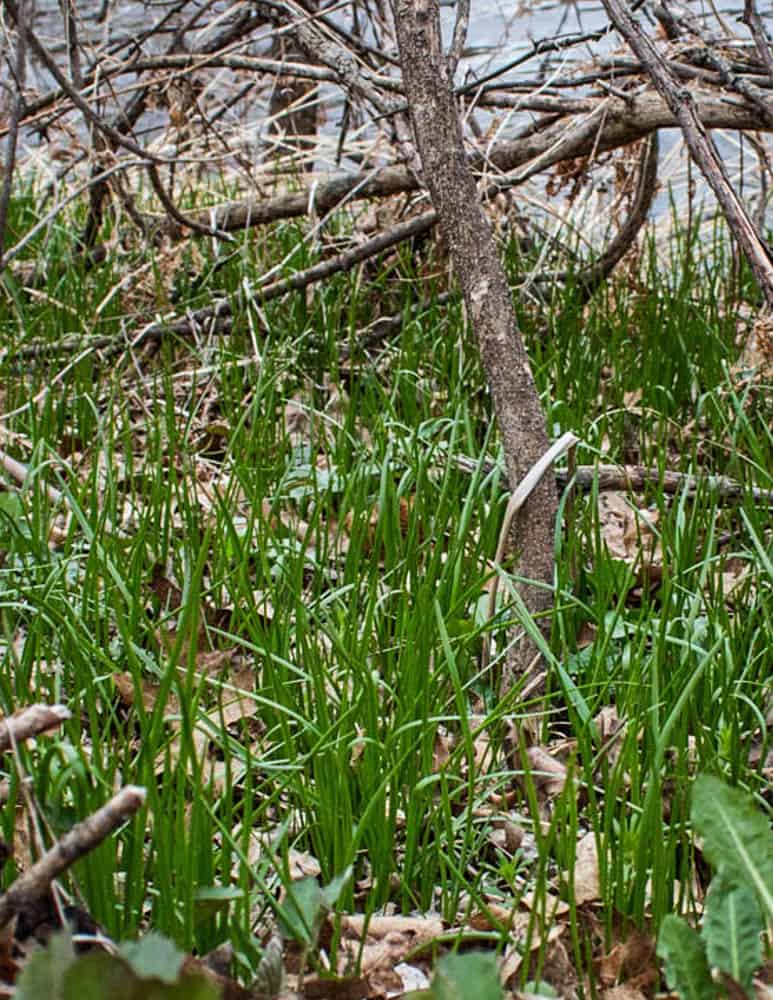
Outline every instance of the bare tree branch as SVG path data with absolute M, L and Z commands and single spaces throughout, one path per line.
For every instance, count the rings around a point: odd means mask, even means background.
M 657 190 L 657 174 L 659 145 L 658 133 L 654 132 L 643 144 L 638 173 L 637 185 L 629 215 L 623 225 L 599 257 L 593 264 L 574 275 L 574 280 L 583 290 L 583 299 L 588 300 L 611 274 L 616 266 L 632 247 L 646 220 Z M 537 274 L 533 280 L 539 283 L 550 281 L 564 281 L 570 276 L 568 271 Z
M 470 0 L 457 0 L 457 10 L 453 36 L 447 57 L 448 65 L 448 79 L 453 81 L 466 41 L 468 31 L 470 12 Z
M 773 83 L 773 43 L 768 34 L 764 23 L 757 10 L 755 0 L 745 0 L 744 12 L 742 21 L 748 25 L 761 60 L 767 70 L 771 83 Z
M 30 28 L 26 33 L 30 48 L 57 82 L 64 93 L 83 114 L 85 118 L 119 146 L 123 147 L 134 154 L 155 162 L 168 162 L 166 158 L 156 156 L 119 132 L 96 114 L 74 86 L 67 80 L 54 58 Z M 2 0 L 17 27 L 20 23 L 20 12 L 16 0 Z
M 773 254 L 758 232 L 743 203 L 735 191 L 727 175 L 724 164 L 708 134 L 697 112 L 695 99 L 691 91 L 677 85 L 654 44 L 631 15 L 624 0 L 603 0 L 612 21 L 644 66 L 658 91 L 666 102 L 682 130 L 690 153 L 716 196 L 733 234 L 747 257 L 769 307 L 773 307 Z

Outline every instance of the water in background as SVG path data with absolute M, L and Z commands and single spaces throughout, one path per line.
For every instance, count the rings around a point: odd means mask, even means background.
M 609 24 L 601 2 L 578 2 L 508 3 L 497 0 L 472 0 L 467 48 L 457 74 L 457 83 L 470 82 L 531 51 L 536 40 L 596 31 Z M 123 51 L 169 11 L 168 2 L 138 2 L 131 0 L 76 0 L 80 40 L 84 50 L 84 65 L 98 49 Z M 556 74 L 568 72 L 579 60 L 590 64 L 594 56 L 622 47 L 612 31 L 601 40 L 557 53 L 536 57 L 501 78 L 506 81 L 528 78 L 545 80 Z M 661 140 L 661 178 L 668 181 L 671 188 L 660 195 L 654 212 L 665 216 L 672 201 L 680 212 L 688 193 L 687 159 L 678 130 L 664 130 Z M 42 41 L 66 64 L 66 53 L 62 15 L 57 0 L 36 0 L 35 29 Z M 759 188 L 754 158 L 748 155 L 741 161 L 737 137 L 715 137 L 733 178 L 747 197 Z M 609 195 L 602 177 L 596 190 L 591 186 L 573 208 L 574 227 L 593 230 L 608 210 Z M 224 2 L 210 8 L 207 27 L 186 32 L 188 46 L 198 48 L 222 29 L 224 20 L 216 15 L 231 16 L 240 5 Z M 720 13 L 733 31 L 748 41 L 747 29 L 738 20 L 744 8 L 741 2 L 724 7 Z M 246 127 L 256 160 L 262 155 L 259 117 L 252 97 L 251 120 Z M 505 135 L 519 126 L 529 117 L 517 111 L 497 112 L 499 134 Z M 42 93 L 53 85 L 44 68 L 32 61 L 28 73 L 28 85 Z M 335 106 L 329 107 L 322 135 L 330 151 L 334 150 L 339 116 Z M 191 16 L 188 10 L 170 19 L 164 36 L 147 43 L 159 49 L 166 45 L 172 32 Z M 143 140 L 152 141 L 163 119 L 151 112 L 142 121 Z M 450 36 L 455 16 L 454 3 L 443 0 L 442 13 L 445 36 Z M 714 21 L 710 0 L 698 0 L 690 5 L 695 14 Z M 212 90 L 227 93 L 232 83 L 229 72 L 222 72 Z M 250 42 L 252 54 L 265 54 L 268 40 Z M 538 202 L 546 195 L 538 182 L 530 194 Z M 708 192 L 703 211 L 713 212 L 712 196 Z M 478 111 L 484 130 L 491 117 Z M 80 115 L 72 115 L 73 127 L 81 128 Z M 773 8 L 764 13 L 773 28 Z M 331 99 L 331 89 L 322 88 L 323 99 Z M 335 15 L 347 20 L 345 10 Z M 240 114 L 238 106 L 233 109 L 233 116 Z

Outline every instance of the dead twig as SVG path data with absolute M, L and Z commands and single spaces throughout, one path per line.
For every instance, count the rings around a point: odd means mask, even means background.
M 582 302 L 587 301 L 600 288 L 633 245 L 646 220 L 657 190 L 657 175 L 659 146 L 658 133 L 654 132 L 644 143 L 640 161 L 636 190 L 630 212 L 624 224 L 595 262 L 575 275 L 574 279 L 582 290 Z M 535 275 L 533 281 L 540 283 L 551 281 L 565 281 L 571 274 L 566 271 Z
M 773 45 L 764 23 L 757 10 L 755 0 L 745 0 L 744 13 L 741 19 L 749 28 L 762 63 L 766 68 L 771 82 L 773 85 Z
M 45 896 L 54 880 L 78 860 L 92 850 L 143 806 L 146 799 L 146 789 L 129 784 L 104 806 L 85 820 L 77 824 L 8 888 L 0 898 L 0 930 L 18 913 L 26 907 Z
M 0 752 L 4 752 L 17 745 L 33 737 L 58 728 L 72 716 L 68 708 L 62 705 L 34 704 L 23 709 L 15 715 L 0 721 Z

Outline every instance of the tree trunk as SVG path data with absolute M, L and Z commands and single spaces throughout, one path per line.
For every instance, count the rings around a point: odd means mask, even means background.
M 510 290 L 492 231 L 481 207 L 478 191 L 465 157 L 461 127 L 442 47 L 437 0 L 392 0 L 404 85 L 423 174 L 449 250 L 450 258 L 466 304 L 468 318 L 478 342 L 503 443 L 509 480 L 513 490 L 549 446 L 544 417 L 525 349 L 519 333 Z M 516 548 L 517 575 L 529 581 L 518 588 L 530 614 L 543 616 L 552 606 L 553 540 L 558 497 L 553 475 L 543 477 L 516 519 L 513 542 Z M 533 643 L 525 638 L 512 644 L 503 676 L 504 691 L 519 680 L 534 681 L 537 655 Z

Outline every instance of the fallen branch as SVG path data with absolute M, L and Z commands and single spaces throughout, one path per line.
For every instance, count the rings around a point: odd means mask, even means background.
M 665 101 L 657 95 L 649 93 L 632 97 L 629 101 L 607 97 L 596 99 L 592 107 L 597 110 L 591 128 L 566 117 L 550 121 L 531 135 L 497 143 L 486 154 L 476 149 L 467 156 L 472 168 L 480 172 L 488 166 L 503 174 L 527 165 L 538 159 L 542 171 L 563 161 L 609 151 L 641 139 L 662 128 L 673 128 L 678 122 Z M 190 216 L 203 225 L 227 231 L 269 224 L 280 220 L 300 217 L 312 212 L 321 216 L 343 201 L 368 200 L 418 190 L 421 182 L 408 167 L 393 165 L 375 171 L 350 172 L 295 193 L 269 198 L 247 198 L 215 207 Z M 773 131 L 758 110 L 739 103 L 728 103 L 727 99 L 701 96 L 695 99 L 695 114 L 706 129 Z M 507 181 L 510 185 L 522 182 L 525 177 Z
M 720 501 L 738 502 L 750 496 L 756 504 L 773 506 L 773 490 L 767 490 L 754 486 L 747 486 L 727 477 L 711 475 L 694 475 L 639 466 L 591 465 L 577 467 L 574 477 L 574 487 L 587 492 L 596 487 L 600 490 L 623 490 L 640 491 L 650 486 L 656 486 L 666 494 L 675 495 L 684 491 L 691 497 L 702 491 L 713 491 Z M 558 486 L 565 487 L 572 477 L 566 470 L 558 470 L 557 475 Z
M 555 472 L 557 486 L 563 490 L 571 483 L 574 488 L 582 492 L 619 490 L 624 491 L 640 492 L 649 487 L 656 487 L 668 495 L 675 495 L 683 491 L 692 498 L 700 492 L 709 491 L 714 493 L 720 502 L 736 503 L 746 499 L 752 499 L 756 505 L 773 507 L 773 491 L 754 486 L 748 486 L 730 478 L 708 474 L 691 474 L 633 465 L 598 464 L 577 466 L 575 470 L 560 469 Z M 475 472 L 480 466 L 485 474 L 489 474 L 501 465 L 496 460 L 486 458 L 481 464 L 465 456 L 457 456 L 453 459 L 458 468 L 469 473 Z
M 142 807 L 146 799 L 146 789 L 129 784 L 104 806 L 85 820 L 77 824 L 10 886 L 0 898 L 0 929 L 6 926 L 15 915 L 46 895 L 53 881 L 74 863 L 93 849 Z
M 18 461 L 0 449 L 0 466 L 18 483 L 22 486 L 26 484 L 29 478 L 29 469 L 22 463 Z M 44 485 L 45 492 L 53 504 L 58 504 L 62 499 L 62 493 L 51 486 Z
M 25 708 L 16 714 L 0 721 L 0 752 L 4 752 L 14 746 L 40 734 L 51 731 L 58 728 L 71 717 L 70 711 L 64 705 L 56 705 L 36 704 Z

